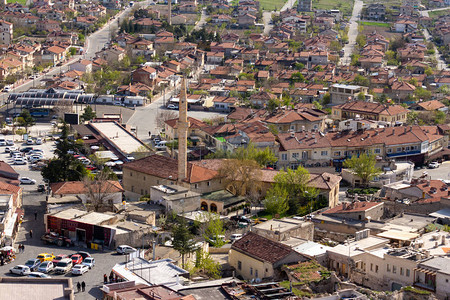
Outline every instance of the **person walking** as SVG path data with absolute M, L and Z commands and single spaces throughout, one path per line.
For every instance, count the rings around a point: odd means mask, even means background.
M 82 292 L 86 291 L 85 290 L 86 285 L 84 281 L 83 280 L 81 284 Z
M 106 274 L 104 274 L 103 278 L 104 276 L 104 284 L 107 284 L 108 282 L 108 278 Z
M 112 282 L 113 282 L 114 275 L 112 271 L 111 272 L 109 276 L 109 281 Z
M 23 254 L 24 250 L 24 244 L 21 244 L 22 252 Z
M 37 220 L 37 212 L 34 213 L 35 220 Z
M 30 234 L 30 238 L 34 237 L 33 236 L 33 231 L 31 229 L 29 233 Z
M 77 290 L 79 294 L 81 287 L 81 286 L 80 282 L 78 282 L 77 285 Z

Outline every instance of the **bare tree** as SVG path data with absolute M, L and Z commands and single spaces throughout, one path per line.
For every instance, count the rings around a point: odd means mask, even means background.
M 255 186 L 257 182 L 261 182 L 262 176 L 262 172 L 257 162 L 253 160 L 247 159 L 242 160 L 236 159 L 226 159 L 223 163 L 219 171 L 220 176 L 225 179 L 225 186 L 230 189 L 233 194 L 238 195 L 245 195 L 252 191 Z
M 94 177 L 85 177 L 83 181 L 84 186 L 85 190 L 86 200 L 86 206 L 88 210 L 92 210 L 96 212 L 102 210 L 106 207 L 111 208 L 113 204 L 114 197 L 116 192 L 120 191 L 121 187 L 119 182 L 114 180 L 110 180 L 111 174 L 107 171 L 102 171 Z
M 172 119 L 178 118 L 178 114 L 174 111 L 163 110 L 159 112 L 156 119 L 158 129 L 159 128 L 164 128 L 165 126 L 165 121 Z

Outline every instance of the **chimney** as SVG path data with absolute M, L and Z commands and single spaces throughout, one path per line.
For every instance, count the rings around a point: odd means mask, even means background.
M 185 77 L 183 76 L 181 84 L 181 87 L 179 103 L 179 117 L 177 125 L 178 127 L 178 182 L 182 182 L 183 180 L 187 178 L 187 134 L 189 126 L 187 115 L 187 107 L 186 84 Z

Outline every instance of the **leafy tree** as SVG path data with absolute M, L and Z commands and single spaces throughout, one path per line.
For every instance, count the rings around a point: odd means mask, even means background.
M 272 98 L 270 99 L 269 100 L 269 101 L 267 105 L 267 110 L 271 113 L 275 112 L 279 105 L 279 103 L 276 99 Z
M 173 248 L 181 254 L 182 258 L 182 265 L 184 269 L 185 263 L 185 255 L 194 252 L 195 243 L 193 239 L 193 236 L 189 230 L 187 225 L 185 219 L 182 217 L 179 223 L 174 226 L 172 230 L 173 242 Z
M 274 153 L 269 149 L 271 148 L 266 147 L 265 149 L 261 150 L 256 150 L 254 154 L 252 155 L 252 159 L 256 161 L 259 165 L 263 167 L 267 167 L 268 165 L 272 165 L 276 163 L 277 162 L 277 158 Z
M 362 92 L 360 92 L 357 97 L 359 101 L 364 101 L 365 99 L 365 94 Z
M 359 34 L 356 39 L 356 43 L 358 44 L 359 48 L 363 48 L 366 44 L 367 43 L 366 38 L 366 36 L 362 34 Z
M 18 124 L 20 127 L 24 127 L 26 132 L 28 132 L 28 128 L 33 126 L 34 124 L 35 126 L 35 119 L 33 118 L 28 110 L 24 109 L 21 113 L 17 118 L 16 120 Z
M 269 213 L 274 217 L 278 214 L 280 216 L 284 215 L 289 209 L 288 196 L 289 196 L 287 191 L 278 185 L 269 190 L 263 203 L 265 210 Z
M 61 136 L 54 151 L 56 158 L 51 160 L 41 171 L 42 176 L 51 183 L 55 182 L 70 181 L 79 181 L 86 177 L 88 173 L 84 165 L 70 153 L 79 152 L 82 148 L 82 144 L 68 138 L 69 129 L 68 125 L 64 123 L 61 132 Z
M 322 100 L 323 105 L 326 105 L 330 103 L 331 101 L 331 97 L 330 93 L 327 92 L 323 97 Z
M 315 108 L 320 110 L 323 109 L 322 105 L 317 101 L 313 101 L 313 103 L 312 103 L 314 107 Z
M 356 75 L 353 81 L 354 84 L 364 86 L 369 86 L 369 80 L 368 78 L 361 75 Z
M 81 119 L 84 121 L 89 121 L 95 118 L 96 118 L 96 113 L 95 113 L 90 105 L 89 105 L 84 109 L 84 113 L 81 115 Z
M 214 261 L 210 255 L 209 253 L 206 253 L 200 249 L 199 248 L 196 252 L 196 262 L 195 267 L 203 273 L 208 276 L 215 279 L 219 279 L 220 277 L 220 273 L 221 267 L 219 263 Z
M 444 123 L 446 119 L 446 115 L 445 112 L 437 110 L 437 111 L 434 112 L 434 123 L 437 124 L 442 124 Z
M 409 83 L 417 87 L 418 86 L 418 82 L 417 78 L 411 78 L 409 81 Z
M 415 89 L 414 94 L 416 97 L 417 98 L 424 100 L 428 100 L 430 99 L 432 95 L 431 91 L 425 89 L 421 87 L 419 87 Z
M 291 83 L 302 82 L 306 81 L 305 80 L 304 76 L 300 72 L 296 72 L 292 74 L 290 79 Z
M 210 213 L 209 218 L 205 232 L 204 239 L 209 240 L 213 247 L 218 248 L 222 247 L 225 243 L 221 236 L 224 236 L 225 232 L 225 230 L 223 226 L 223 222 L 217 214 Z
M 377 175 L 381 174 L 381 169 L 376 167 L 376 160 L 374 155 L 369 155 L 363 152 L 359 157 L 355 155 L 348 159 L 344 161 L 344 167 L 351 169 L 356 176 L 360 178 L 363 186 L 367 186 L 370 180 Z
M 280 189 L 285 191 L 288 195 L 289 213 L 293 214 L 298 212 L 298 210 L 304 203 L 305 197 L 308 195 L 317 195 L 317 190 L 308 186 L 308 183 L 310 179 L 310 175 L 307 169 L 300 166 L 296 170 L 288 169 L 285 171 L 281 171 L 274 177 L 275 183 L 271 190 L 268 191 L 268 195 L 274 195 L 270 193 L 276 193 L 271 191 L 273 189 Z
M 244 195 L 251 192 L 256 186 L 256 183 L 261 182 L 261 177 L 262 175 L 259 164 L 254 160 L 250 159 L 228 159 L 223 162 L 221 167 L 219 171 L 220 176 L 225 179 L 225 186 L 232 188 L 233 192 L 237 195 Z
M 415 124 L 418 119 L 418 112 L 414 111 L 410 111 L 407 115 L 407 123 L 410 124 Z
M 431 67 L 427 67 L 424 72 L 426 72 L 424 73 L 428 76 L 434 75 L 432 74 L 434 73 L 432 68 Z

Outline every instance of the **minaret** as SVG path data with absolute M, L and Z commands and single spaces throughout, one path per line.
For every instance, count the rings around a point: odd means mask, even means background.
M 179 118 L 177 123 L 178 131 L 178 182 L 182 182 L 183 180 L 187 178 L 187 139 L 189 124 L 187 116 L 187 103 L 186 86 L 185 77 L 183 76 L 181 84 L 181 88 L 179 102 Z
M 172 7 L 172 0 L 168 0 L 168 21 L 169 25 L 172 25 L 172 20 L 171 15 L 172 9 L 171 5 Z

